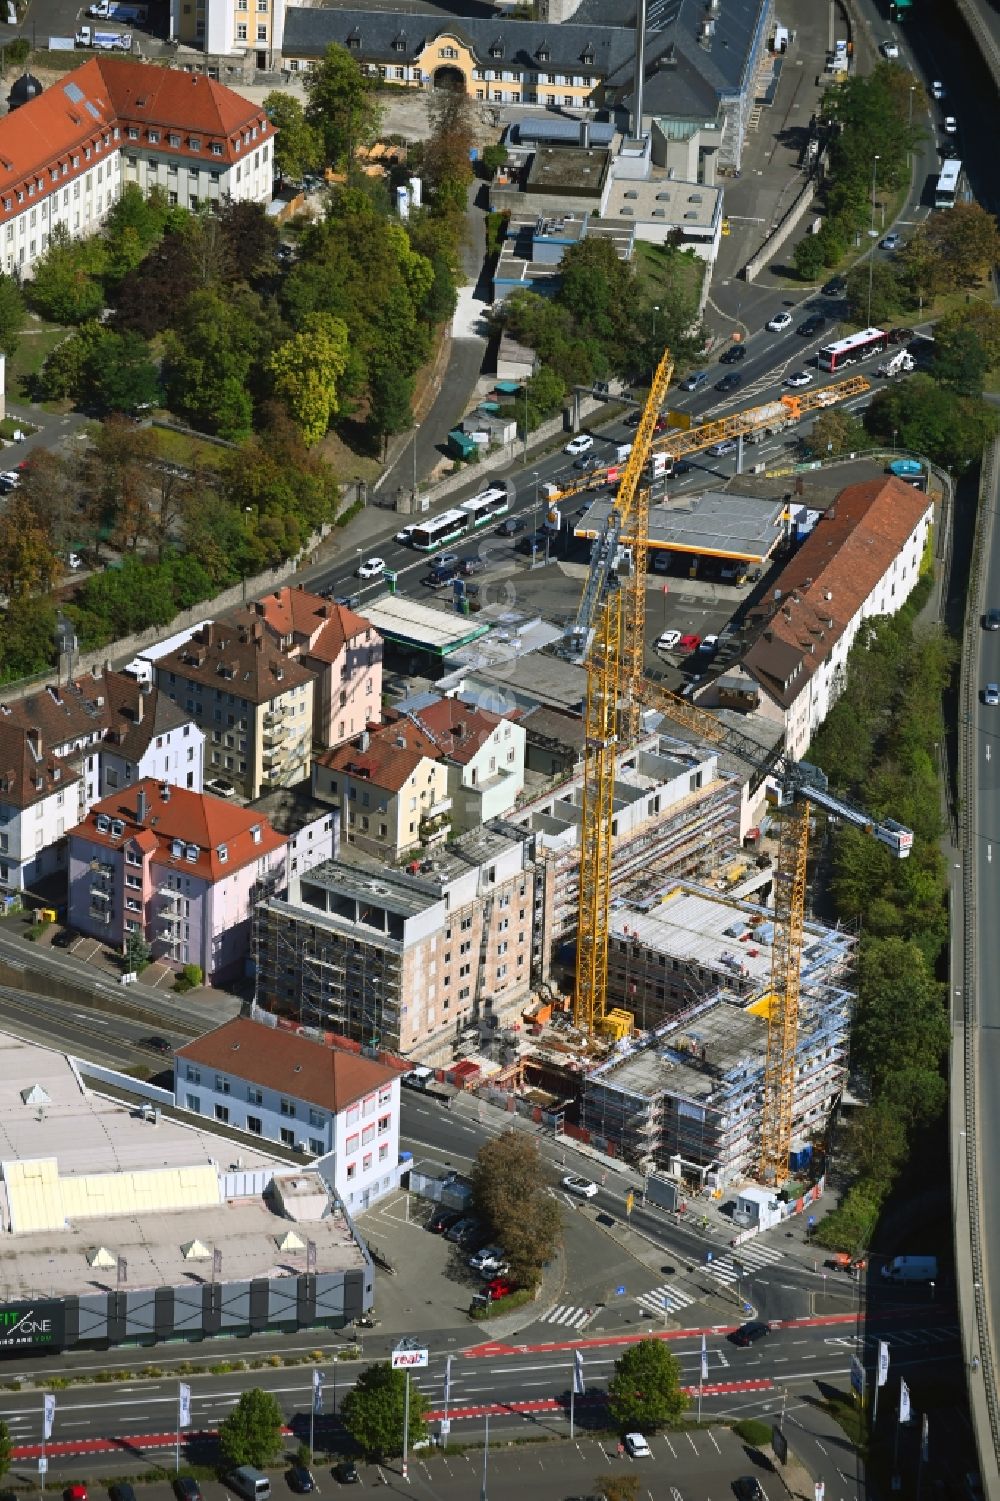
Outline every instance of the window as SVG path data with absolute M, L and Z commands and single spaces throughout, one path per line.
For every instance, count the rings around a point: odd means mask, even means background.
M 371 1170 L 373 1160 L 373 1156 L 371 1153 L 367 1153 L 363 1158 L 362 1165 L 362 1169 L 365 1173 Z
M 311 1152 L 316 1155 L 322 1155 L 325 1150 L 324 1143 L 319 1138 L 310 1138 L 309 1145 Z
M 380 1116 L 378 1123 L 378 1128 L 379 1134 L 384 1134 L 390 1130 L 391 1120 L 391 1115 Z
M 363 1105 L 363 1115 L 368 1116 L 374 1113 L 377 1105 L 377 1096 L 373 1094 L 364 1100 Z
M 252 1087 L 248 1087 L 247 1092 L 247 1102 L 252 1105 L 259 1106 L 263 1105 L 263 1092 L 258 1088 Z
M 290 1118 L 294 1118 L 296 1114 L 296 1110 L 294 1102 L 283 1097 L 280 1099 L 280 1109 L 281 1115 Z
M 321 1111 L 310 1107 L 309 1114 L 309 1126 L 316 1128 L 322 1128 L 326 1126 L 327 1122 L 327 1116 Z
M 229 1120 L 229 1108 L 220 1104 L 216 1104 L 214 1113 L 217 1121 L 228 1124 Z
M 294 1147 L 295 1143 L 295 1136 L 293 1128 L 281 1128 L 280 1133 L 280 1139 L 283 1145 Z
M 192 151 L 200 151 L 201 147 L 201 141 L 199 137 L 189 137 L 189 146 Z
M 347 1181 L 352 1181 L 356 1176 L 356 1163 L 347 1164 L 346 1173 L 346 1177 Z
M 216 1074 L 215 1079 L 215 1086 L 216 1092 L 228 1095 L 231 1091 L 231 1086 L 228 1078 L 220 1074 Z
M 373 1123 L 364 1127 L 362 1134 L 362 1141 L 363 1145 L 368 1145 L 374 1140 L 376 1127 Z
M 379 1091 L 378 1100 L 378 1104 L 383 1105 L 390 1104 L 392 1099 L 392 1091 L 390 1087 Z
M 346 1115 L 347 1125 L 357 1124 L 359 1117 L 359 1107 L 355 1104 L 348 1108 Z
M 257 42 L 267 42 L 267 23 L 262 23 L 257 25 Z
M 387 1160 L 389 1152 L 389 1146 L 386 1142 L 380 1145 L 378 1154 L 380 1163 Z
M 262 1136 L 262 1123 L 260 1118 L 249 1114 L 246 1121 L 246 1128 L 248 1133 Z
M 354 1133 L 347 1138 L 345 1145 L 345 1151 L 350 1154 L 356 1153 L 359 1147 L 359 1137 L 357 1133 Z
M 186 1096 L 186 1108 L 195 1113 L 200 1113 L 200 1098 L 193 1094 L 188 1093 Z
M 196 1084 L 200 1084 L 201 1080 L 200 1070 L 189 1065 L 186 1066 L 186 1077 L 188 1081 Z

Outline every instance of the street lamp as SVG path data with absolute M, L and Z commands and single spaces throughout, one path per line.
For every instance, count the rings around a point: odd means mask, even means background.
M 871 245 L 869 253 L 869 267 L 867 312 L 866 325 L 871 327 L 871 309 L 873 290 L 874 244 Z M 875 235 L 875 217 L 877 166 L 880 156 L 876 153 L 873 158 L 871 225 L 870 236 L 874 241 Z
M 412 487 L 413 509 L 416 510 L 417 486 L 417 438 L 419 431 L 419 423 L 414 423 L 412 447 Z

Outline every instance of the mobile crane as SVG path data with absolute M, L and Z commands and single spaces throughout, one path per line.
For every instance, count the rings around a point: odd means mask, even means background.
M 587 674 L 574 1022 L 588 1033 L 601 1025 L 607 1009 L 608 947 L 612 876 L 612 827 L 616 753 L 637 739 L 643 705 L 653 705 L 714 744 L 731 743 L 763 774 L 775 767 L 778 802 L 793 805 L 784 823 L 775 883 L 775 933 L 772 954 L 772 1003 L 768 1019 L 760 1169 L 762 1180 L 779 1184 L 786 1178 L 792 1126 L 810 802 L 871 833 L 902 859 L 911 851 L 913 834 L 893 820 L 874 821 L 851 804 L 830 794 L 823 773 L 805 763 L 783 762 L 691 702 L 649 683 L 644 676 L 647 547 L 650 493 L 639 486 L 655 441 L 658 416 L 673 369 L 671 354 L 665 350 L 655 373 L 612 509 L 594 545 L 590 569 L 568 643 L 573 654 L 585 661 Z M 709 424 L 694 432 L 670 435 L 670 456 L 705 448 L 725 437 L 756 431 L 779 415 L 774 409 L 794 402 L 799 412 L 869 388 L 862 376 L 813 394 L 821 402 L 795 397 Z M 625 540 L 631 550 L 631 566 L 624 581 L 617 570 Z

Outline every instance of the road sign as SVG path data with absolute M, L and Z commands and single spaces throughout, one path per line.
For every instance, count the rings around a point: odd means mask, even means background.
M 450 1433 L 451 1422 L 450 1419 L 441 1419 L 439 1423 L 439 1435 L 442 1440 L 446 1441 Z
M 626 1285 L 621 1285 L 616 1288 L 616 1295 L 620 1296 L 624 1296 L 626 1293 Z
M 38 1473 L 41 1475 L 46 1475 L 48 1468 L 48 1458 L 44 1455 L 40 1455 L 38 1461 Z

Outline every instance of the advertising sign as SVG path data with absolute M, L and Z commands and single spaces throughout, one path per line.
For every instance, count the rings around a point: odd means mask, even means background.
M 428 1364 L 428 1349 L 396 1349 L 391 1352 L 391 1363 L 392 1369 L 409 1369 L 426 1368 Z
M 0 1351 L 42 1348 L 62 1349 L 64 1341 L 64 1306 L 58 1302 L 6 1304 L 0 1306 Z

